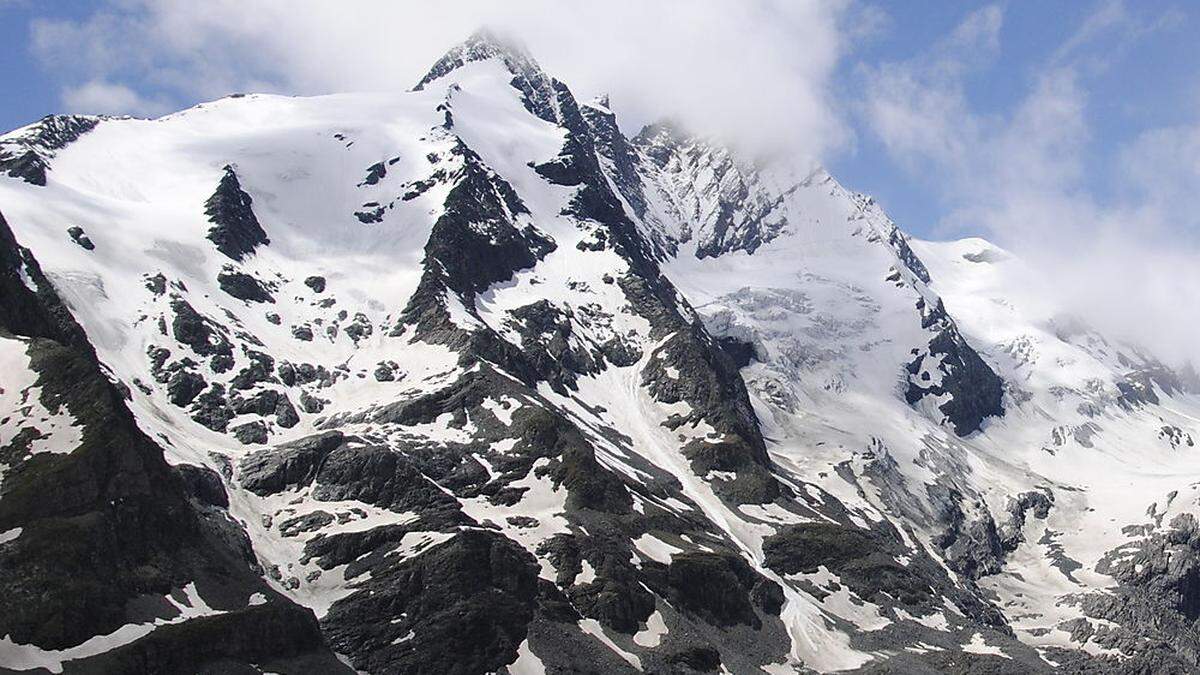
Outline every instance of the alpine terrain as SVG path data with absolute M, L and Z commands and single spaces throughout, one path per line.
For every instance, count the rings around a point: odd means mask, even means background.
M 1095 331 L 1052 302 L 1023 303 L 1013 291 L 1030 273 L 1019 258 L 980 239 L 929 243 L 908 238 L 871 198 L 846 189 L 820 166 L 783 157 L 759 162 L 666 120 L 632 133 L 602 100 L 582 101 L 520 48 L 483 31 L 446 53 L 410 91 L 301 98 L 239 94 L 154 120 L 54 115 L 0 138 L 0 671 L 47 673 L 885 673 L 1194 672 L 1200 668 L 1200 377 Z

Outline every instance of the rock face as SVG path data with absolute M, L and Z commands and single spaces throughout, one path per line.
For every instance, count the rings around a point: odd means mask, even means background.
M 157 121 L 89 118 L 52 118 L 0 138 L 0 200 L 21 218 L 0 231 L 0 668 L 87 672 L 654 673 L 733 672 L 1187 672 L 1198 667 L 1194 440 L 1200 413 L 1190 382 L 1141 350 L 1025 306 L 1004 290 L 1024 283 L 1014 257 L 980 240 L 934 243 L 909 239 L 871 198 L 848 191 L 820 167 L 784 157 L 762 162 L 664 121 L 629 137 L 605 98 L 584 104 L 518 46 L 483 31 L 441 57 L 411 92 L 311 98 L 233 97 Z M 146 125 L 176 143 L 140 144 Z M 117 241 L 142 241 L 111 263 Z M 211 195 L 204 203 L 181 203 L 178 194 Z M 79 208 L 88 194 L 104 199 L 97 209 Z
M 68 227 L 68 233 L 72 240 L 82 248 L 89 251 L 94 250 L 95 248 L 94 244 L 86 234 L 83 229 L 77 226 Z
M 937 332 L 925 348 L 915 350 L 915 357 L 907 367 L 910 376 L 905 398 L 910 403 L 916 403 L 927 397 L 946 399 L 938 407 L 958 435 L 964 436 L 977 431 L 986 418 L 1003 416 L 1003 382 L 961 335 L 939 299 L 938 304 L 930 309 L 923 301 L 920 307 L 924 313 L 923 327 Z
M 371 579 L 361 587 L 368 591 L 336 604 L 323 621 L 335 651 L 356 655 L 359 667 L 374 672 L 406 672 L 475 673 L 492 672 L 516 660 L 518 650 L 525 638 L 537 604 L 538 586 L 537 566 L 531 554 L 503 536 L 483 531 L 463 531 L 419 557 L 394 566 L 380 577 L 373 570 Z
M 223 270 L 217 277 L 218 283 L 222 290 L 235 298 L 249 302 L 262 303 L 275 303 L 274 299 L 263 283 L 251 275 L 231 270 Z
M 207 238 L 214 243 L 219 251 L 235 261 L 240 261 L 253 252 L 257 246 L 269 244 L 269 239 L 259 223 L 252 209 L 253 199 L 242 190 L 239 180 L 232 166 L 227 165 L 216 190 L 205 203 L 205 214 L 214 225 L 209 229 Z
M 487 30 L 481 30 L 448 52 L 433 65 L 428 72 L 414 87 L 414 91 L 420 91 L 439 79 L 472 62 L 481 62 L 495 59 L 500 61 L 508 73 L 512 75 L 511 85 L 520 92 L 522 102 L 529 112 L 548 122 L 557 122 L 554 87 L 551 80 L 523 48 Z

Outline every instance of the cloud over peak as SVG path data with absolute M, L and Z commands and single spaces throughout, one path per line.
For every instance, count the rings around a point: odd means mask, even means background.
M 168 0 L 121 0 L 81 21 L 40 21 L 34 25 L 34 48 L 44 63 L 81 87 L 92 81 L 135 79 L 179 101 L 215 98 L 233 91 L 263 91 L 304 94 L 407 88 L 448 48 L 484 24 L 521 39 L 547 71 L 572 85 L 584 99 L 606 91 L 625 124 L 638 126 L 671 113 L 699 131 L 722 134 L 755 147 L 776 147 L 782 141 L 807 154 L 819 155 L 845 143 L 849 133 L 837 112 L 830 81 L 847 46 L 842 21 L 848 14 L 849 2 L 783 1 L 732 3 L 717 0 L 585 3 L 520 0 L 511 2 L 405 3 L 370 0 L 334 4 L 309 0 L 289 1 L 179 3 Z M 64 96 L 64 104 L 86 103 L 86 98 Z

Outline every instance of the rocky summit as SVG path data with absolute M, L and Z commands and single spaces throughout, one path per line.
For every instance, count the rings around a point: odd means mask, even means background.
M 313 97 L 233 96 L 156 119 L 53 116 L 0 138 L 0 672 L 42 673 L 1025 673 L 1194 672 L 1200 668 L 1199 394 L 1193 371 L 1176 372 L 1145 350 L 1100 333 L 1048 302 L 1028 303 L 1015 291 L 1031 271 L 1020 258 L 980 239 L 932 243 L 909 238 L 870 197 L 849 191 L 819 165 L 782 156 L 766 161 L 667 121 L 631 131 L 603 100 L 583 101 L 521 48 L 482 32 L 447 52 L 410 91 Z

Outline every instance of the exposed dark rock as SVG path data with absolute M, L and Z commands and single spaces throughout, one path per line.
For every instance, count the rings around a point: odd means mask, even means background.
M 439 182 L 433 179 L 428 180 L 416 181 L 412 183 L 408 184 L 408 188 L 405 193 L 401 196 L 402 201 L 410 201 L 422 195 Z
M 262 282 L 248 274 L 225 269 L 220 272 L 217 277 L 220 288 L 231 296 L 244 301 L 259 303 L 275 303 L 274 299 Z
M 709 645 L 688 646 L 673 652 L 667 656 L 667 662 L 674 665 L 683 666 L 698 672 L 717 672 L 721 665 L 720 653 L 713 647 Z
M 275 381 L 274 375 L 275 363 L 273 358 L 265 353 L 252 350 L 245 350 L 245 355 L 250 363 L 237 373 L 230 381 L 230 387 L 234 390 L 247 390 L 260 383 L 269 383 Z
M 316 293 L 323 293 L 326 287 L 326 279 L 322 276 L 310 276 L 305 279 L 303 283 Z
M 325 501 L 357 500 L 401 513 L 410 511 L 425 513 L 439 512 L 458 513 L 458 502 L 426 477 L 405 457 L 387 448 L 346 443 L 341 445 L 327 455 L 318 469 L 313 497 Z
M 1190 448 L 1195 447 L 1195 442 L 1191 434 L 1184 431 L 1180 427 L 1172 425 L 1164 425 L 1159 429 L 1158 437 L 1165 440 L 1175 449 L 1182 447 Z
M 699 552 L 689 552 L 673 555 L 668 570 L 667 579 L 672 603 L 684 610 L 698 615 L 706 622 L 719 626 L 745 624 L 758 628 L 762 623 L 751 601 L 752 591 L 758 583 L 771 584 L 775 583 L 761 578 L 739 555 Z M 770 607 L 778 612 L 773 593 L 768 591 L 762 596 L 771 598 Z
M 203 377 L 189 370 L 177 370 L 170 378 L 167 384 L 168 397 L 171 403 L 177 406 L 186 407 L 207 387 L 207 383 Z
M 967 499 L 958 489 L 939 484 L 927 486 L 927 492 L 936 511 L 935 515 L 938 521 L 944 524 L 946 529 L 933 539 L 933 543 L 942 549 L 948 561 L 955 570 L 969 578 L 976 579 L 999 571 L 1004 559 L 1005 550 L 994 520 L 980 499 Z
M 184 484 L 187 494 L 205 504 L 224 509 L 229 507 L 229 499 L 221 477 L 217 472 L 207 467 L 190 464 L 179 464 L 175 468 L 183 479 Z
M 344 329 L 345 333 L 356 343 L 368 337 L 372 334 L 374 329 L 368 318 L 365 314 L 358 312 L 350 323 Z
M 236 363 L 232 354 L 215 354 L 210 360 L 209 364 L 212 372 L 218 374 L 224 373 L 230 371 Z
M 72 226 L 68 228 L 68 233 L 72 240 L 83 249 L 90 251 L 95 250 L 95 245 L 85 233 L 81 227 L 77 226 Z
M 295 365 L 287 361 L 283 361 L 278 364 L 276 374 L 277 378 L 287 387 L 291 387 L 297 385 L 296 369 Z
M 893 226 L 889 238 L 889 243 L 896 252 L 901 261 L 918 279 L 927 284 L 932 281 L 927 269 L 923 263 L 911 248 L 906 237 L 898 227 Z M 866 199 L 873 203 L 873 199 L 867 197 Z
M 518 516 L 510 516 L 506 518 L 506 522 L 513 526 L 525 529 L 538 527 L 539 521 L 535 518 L 527 516 Z
M 30 126 L 24 133 L 0 144 L 0 171 L 13 178 L 21 179 L 33 185 L 45 186 L 50 163 L 56 152 L 96 127 L 103 118 L 73 115 L 51 115 Z
M 300 420 L 298 413 L 288 397 L 285 395 L 281 395 L 274 411 L 276 418 L 276 423 L 279 427 L 287 429 L 295 426 Z
M 195 399 L 192 409 L 192 419 L 213 431 L 225 432 L 229 422 L 235 415 L 229 405 L 224 386 L 218 383 L 211 383 L 208 390 L 202 393 Z
M 386 208 L 375 203 L 363 205 L 365 210 L 354 212 L 354 216 L 363 224 L 372 224 L 382 222 L 385 209 Z
M 246 456 L 239 465 L 240 484 L 246 489 L 261 497 L 310 484 L 315 477 L 318 468 L 328 455 L 345 441 L 345 437 L 340 431 L 328 431 L 267 449 L 254 452 Z
M 811 573 L 822 565 L 835 574 L 862 599 L 872 602 L 887 602 L 882 597 L 886 595 L 907 606 L 927 606 L 935 600 L 934 588 L 913 569 L 896 561 L 892 553 L 897 548 L 870 531 L 828 523 L 807 523 L 786 526 L 764 540 L 763 545 L 766 566 L 780 574 Z
M 672 428 L 706 422 L 725 435 L 718 443 L 698 438 L 683 449 L 697 475 L 704 476 L 713 471 L 735 472 L 735 480 L 721 482 L 715 486 L 719 494 L 738 503 L 765 503 L 779 495 L 779 486 L 770 473 L 770 461 L 744 384 L 735 365 L 704 334 L 696 334 L 703 329 L 697 324 L 672 336 L 659 349 L 643 371 L 643 381 L 653 396 L 664 403 L 687 402 L 691 408 L 690 415 L 673 417 L 667 424 Z
M 253 414 L 261 416 L 272 414 L 276 409 L 281 399 L 280 393 L 274 390 L 266 389 L 247 397 L 239 395 L 236 391 L 230 395 L 229 403 L 232 410 L 239 415 Z
M 647 207 L 647 201 L 643 190 L 641 177 L 637 173 L 639 159 L 635 149 L 628 141 L 619 128 L 615 115 L 607 106 L 607 99 L 595 105 L 581 106 L 580 110 L 590 129 L 595 140 L 594 145 L 597 152 L 610 163 L 612 169 L 611 173 L 615 186 L 638 217 L 644 217 Z
M 269 244 L 269 239 L 259 223 L 252 209 L 252 199 L 242 188 L 239 180 L 232 166 L 227 165 L 224 169 L 224 174 L 215 192 L 205 203 L 205 212 L 213 226 L 208 232 L 207 238 L 215 244 L 220 252 L 236 261 L 241 261 L 259 246 Z
M 154 275 L 147 275 L 144 277 L 146 289 L 157 296 L 165 294 L 166 289 L 166 278 L 161 272 Z
M 558 450 L 561 459 L 553 473 L 554 480 L 568 489 L 568 505 L 573 508 L 589 509 L 612 514 L 629 513 L 632 507 L 632 498 L 627 488 L 613 473 L 599 464 L 592 449 L 576 428 L 555 415 L 541 418 L 532 415 L 526 418 L 521 438 L 535 447 Z
M 303 411 L 311 414 L 320 413 L 323 409 L 327 401 L 311 395 L 306 391 L 302 391 L 300 395 L 300 406 Z
M 1127 657 L 1121 663 L 1124 672 L 1192 672 L 1200 667 L 1200 634 L 1195 627 L 1200 615 L 1200 527 L 1192 514 L 1185 513 L 1174 517 L 1169 526 L 1147 537 L 1132 541 L 1106 554 L 1096 566 L 1096 571 L 1113 577 L 1119 582 L 1115 587 L 1086 595 L 1079 606 L 1087 616 L 1112 623 L 1093 628 L 1086 620 L 1078 620 L 1073 627 L 1075 633 L 1102 646 L 1118 650 Z
M 625 566 L 615 565 L 606 569 L 606 575 L 588 584 L 571 588 L 568 594 L 574 607 L 587 617 L 596 619 L 604 625 L 616 631 L 633 635 L 655 610 L 654 595 L 643 588 L 633 570 Z
M 266 424 L 261 421 L 251 421 L 232 428 L 230 431 L 238 441 L 246 445 L 255 444 L 262 444 L 267 442 L 269 434 Z
M 599 372 L 603 364 L 597 362 L 597 355 L 578 348 L 572 344 L 573 330 L 572 326 L 573 314 L 568 310 L 561 310 L 548 301 L 544 299 L 511 311 L 510 327 L 520 335 L 522 348 L 542 379 L 558 385 L 574 388 L 576 375 Z
M 232 353 L 232 345 L 226 337 L 224 329 L 199 313 L 183 298 L 176 296 L 171 299 L 171 307 L 175 315 L 171 325 L 174 339 L 188 346 L 199 356 L 228 355 Z
M 335 651 L 348 656 L 356 669 L 369 672 L 470 674 L 496 671 L 514 661 L 533 615 L 538 593 L 538 566 L 535 558 L 515 543 L 497 534 L 478 530 L 467 530 L 455 534 L 453 538 L 399 564 L 374 569 L 360 591 L 334 603 L 321 623 Z M 396 644 L 411 632 L 411 639 Z
M 737 368 L 742 368 L 746 367 L 756 359 L 756 351 L 754 345 L 732 336 L 722 336 L 717 338 L 717 344 L 721 349 L 729 358 Z
M 1023 529 L 1027 519 L 1027 514 L 1031 514 L 1038 519 L 1045 520 L 1054 504 L 1053 492 L 1046 490 L 1024 492 L 1009 500 L 1006 506 L 1008 517 L 998 528 L 1001 545 L 1006 551 L 1014 551 L 1024 540 Z
M 314 672 L 349 675 L 352 671 L 339 661 L 324 645 L 317 622 L 311 611 L 292 605 L 277 607 L 273 604 L 252 606 L 219 615 L 199 618 L 180 624 L 161 626 L 139 640 L 78 663 L 80 672 L 97 673 L 261 673 L 260 667 L 278 672 Z
M 334 521 L 334 516 L 326 511 L 319 510 L 286 520 L 279 525 L 280 535 L 286 537 L 294 537 L 300 534 L 319 530 Z
M 359 187 L 366 185 L 375 185 L 379 183 L 381 179 L 385 177 L 387 173 L 387 169 L 384 162 L 378 162 L 367 168 L 367 175 L 359 185 Z
M 1127 410 L 1146 405 L 1158 405 L 1160 400 L 1155 388 L 1156 381 L 1151 372 L 1141 371 L 1132 371 L 1122 380 L 1118 380 L 1115 384 L 1119 392 L 1118 399 L 1119 404 Z
M 425 294 L 436 294 L 439 307 L 441 294 L 447 289 L 464 296 L 469 308 L 473 307 L 473 296 L 496 282 L 508 280 L 515 271 L 530 267 L 555 248 L 554 241 L 531 226 L 518 228 L 513 219 L 529 211 L 511 186 L 483 163 L 478 155 L 461 143 L 453 151 L 462 161 L 456 184 L 447 197 L 443 214 L 435 223 L 425 249 L 425 272 L 417 292 L 404 312 L 412 321 L 423 306 L 436 298 L 426 298 Z
M 985 418 L 1003 416 L 1003 382 L 961 335 L 939 299 L 937 306 L 931 308 L 922 300 L 917 305 L 923 316 L 923 327 L 938 331 L 925 350 L 914 350 L 915 359 L 906 366 L 910 375 L 905 397 L 908 404 L 914 404 L 927 396 L 949 395 L 949 400 L 938 406 L 958 435 L 965 436 L 977 431 Z M 940 383 L 935 384 L 919 378 L 925 359 L 939 360 Z
M 394 362 L 389 361 L 387 362 L 380 362 L 377 366 L 374 372 L 374 376 L 375 380 L 380 382 L 393 381 L 397 378 L 395 374 L 397 366 Z

